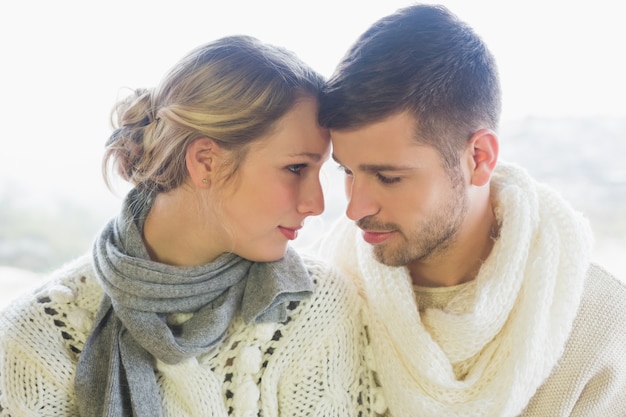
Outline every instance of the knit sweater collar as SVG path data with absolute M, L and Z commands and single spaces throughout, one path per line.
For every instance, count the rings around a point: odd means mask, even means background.
M 509 417 L 518 415 L 553 368 L 561 355 L 575 317 L 582 294 L 584 277 L 589 264 L 591 235 L 588 223 L 554 192 L 534 181 L 521 168 L 501 163 L 494 174 L 491 187 L 496 216 L 501 227 L 500 236 L 472 285 L 463 286 L 444 309 L 427 309 L 420 314 L 406 268 L 387 267 L 374 260 L 371 247 L 354 233 L 351 239 L 357 257 L 345 263 L 354 275 L 361 277 L 370 319 L 369 330 L 377 369 L 389 408 L 393 417 L 414 416 L 460 416 L 475 415 Z
M 471 281 L 448 287 L 429 287 L 413 285 L 413 289 L 415 297 L 416 304 L 420 311 L 424 311 L 431 308 L 443 309 L 465 288 L 471 286 L 475 286 L 475 281 Z

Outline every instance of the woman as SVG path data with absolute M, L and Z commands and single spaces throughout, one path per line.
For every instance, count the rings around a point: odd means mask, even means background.
M 138 90 L 114 108 L 118 126 L 107 143 L 103 169 L 108 183 L 112 169 L 133 186 L 125 198 L 120 215 L 106 225 L 96 240 L 91 254 L 65 267 L 35 293 L 17 300 L 0 316 L 0 415 L 20 416 L 264 416 L 291 415 L 345 416 L 370 414 L 369 377 L 358 354 L 363 337 L 358 320 L 356 293 L 342 278 L 312 259 L 302 260 L 289 246 L 308 216 L 321 214 L 324 204 L 318 173 L 329 154 L 329 136 L 317 123 L 317 94 L 324 80 L 289 52 L 242 35 L 210 42 L 185 56 L 154 90 Z

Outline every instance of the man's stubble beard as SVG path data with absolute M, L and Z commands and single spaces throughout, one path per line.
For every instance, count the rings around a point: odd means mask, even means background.
M 439 208 L 412 230 L 406 231 L 401 230 L 399 226 L 394 224 L 384 224 L 377 228 L 375 221 L 363 219 L 359 222 L 359 226 L 364 225 L 366 229 L 383 230 L 396 230 L 399 236 L 395 238 L 403 240 L 393 246 L 389 242 L 373 246 L 373 253 L 378 262 L 392 267 L 406 266 L 412 263 L 426 260 L 444 252 L 453 244 L 457 237 L 458 232 L 468 212 L 468 201 L 461 182 L 453 178 L 455 186 L 446 202 L 444 207 Z

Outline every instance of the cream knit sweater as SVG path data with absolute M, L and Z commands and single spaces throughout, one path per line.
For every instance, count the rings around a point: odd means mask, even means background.
M 626 289 L 623 283 L 589 262 L 590 236 L 584 220 L 551 190 L 534 182 L 521 168 L 501 163 L 492 182 L 492 195 L 500 230 L 499 238 L 475 280 L 448 290 L 450 294 L 418 288 L 415 294 L 407 269 L 388 267 L 377 262 L 352 221 L 340 219 L 314 250 L 355 279 L 366 302 L 365 315 L 371 348 L 366 350 L 376 371 L 391 417 L 449 417 L 453 416 L 526 417 L 613 417 L 626 416 Z
M 305 259 L 315 286 L 313 297 L 289 307 L 287 322 L 245 326 L 240 318 L 232 323 L 225 339 L 217 349 L 178 365 L 156 364 L 157 379 L 161 394 L 161 403 L 165 416 L 334 416 L 338 417 L 374 415 L 370 405 L 373 395 L 370 388 L 371 378 L 362 360 L 365 339 L 359 317 L 359 299 L 354 288 L 339 275 L 311 259 Z M 40 289 L 13 302 L 0 316 L 0 416 L 24 417 L 29 416 L 77 416 L 73 385 L 76 364 L 91 327 L 92 319 L 101 299 L 102 291 L 93 273 L 90 258 L 82 258 L 59 271 Z M 172 316 L 173 321 L 186 319 Z

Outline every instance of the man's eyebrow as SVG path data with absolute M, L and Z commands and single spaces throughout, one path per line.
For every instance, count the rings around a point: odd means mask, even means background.
M 416 167 L 402 166 L 386 164 L 360 164 L 357 168 L 361 171 L 367 172 L 392 171 L 403 171 L 412 170 Z M 332 153 L 332 159 L 337 163 L 342 166 L 344 166 L 340 160 Z

